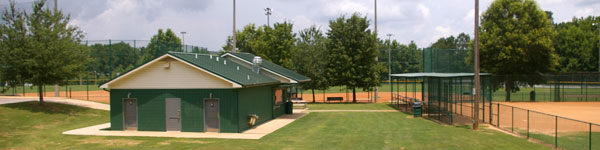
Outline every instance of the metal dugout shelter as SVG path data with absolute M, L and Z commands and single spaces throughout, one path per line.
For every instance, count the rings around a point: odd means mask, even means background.
M 460 123 L 460 121 L 467 121 L 473 116 L 474 96 L 473 90 L 474 86 L 474 73 L 404 73 L 402 74 L 391 74 L 392 78 L 392 104 L 394 104 L 400 109 L 409 113 L 413 113 L 412 105 L 417 101 L 422 101 L 423 107 L 422 112 L 428 118 L 437 120 L 444 123 L 451 124 Z M 484 122 L 490 119 L 492 92 L 492 76 L 488 73 L 480 73 L 481 81 L 481 100 L 479 112 L 482 114 L 479 119 Z

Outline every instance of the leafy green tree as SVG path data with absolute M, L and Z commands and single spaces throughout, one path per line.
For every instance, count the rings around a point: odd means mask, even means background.
M 456 46 L 459 49 L 471 49 L 469 44 L 471 41 L 470 37 L 469 35 L 464 33 L 460 33 L 455 40 Z
M 454 36 L 444 37 L 443 37 L 439 39 L 434 43 L 432 45 L 430 48 L 447 49 L 468 49 L 470 40 L 471 40 L 469 35 L 464 33 L 460 33 L 456 38 Z
M 518 84 L 527 84 L 531 85 L 542 82 L 542 74 L 551 72 L 557 64 L 557 57 L 553 49 L 552 39 L 556 34 L 553 30 L 546 13 L 538 7 L 535 1 L 531 0 L 495 0 L 482 15 L 480 36 L 481 40 L 480 64 L 482 72 L 488 72 L 500 76 L 494 80 L 498 88 L 503 85 L 506 91 L 506 101 L 510 101 L 510 93 L 518 91 Z M 527 75 L 528 77 L 522 76 Z
M 326 39 L 321 31 L 314 25 L 310 27 L 299 31 L 299 37 L 296 41 L 296 45 L 295 49 L 291 58 L 294 63 L 293 70 L 310 78 L 311 80 L 310 82 L 302 83 L 301 86 L 305 89 L 311 89 L 313 97 L 313 104 L 315 101 L 315 95 L 314 90 L 325 90 L 329 87 L 325 73 L 325 65 L 327 61 L 323 60 L 324 55 L 325 57 L 326 43 Z
M 111 73 L 113 77 L 116 73 L 123 74 L 129 66 L 136 66 L 137 60 L 141 54 L 137 49 L 124 42 L 121 42 L 113 44 L 96 44 L 89 46 L 91 54 L 90 57 L 94 60 L 88 64 L 88 71 L 92 72 L 103 73 L 101 74 Z M 119 65 L 122 66 L 120 71 L 117 69 Z
M 194 46 L 192 52 L 193 53 L 208 54 L 209 54 L 209 53 L 208 49 L 204 47 L 200 47 Z
M 386 40 L 384 41 L 380 41 L 380 45 L 379 49 L 380 51 L 378 60 L 386 67 L 388 67 L 388 53 L 391 53 L 391 74 L 400 73 L 404 73 L 419 72 L 422 67 L 422 51 L 418 49 L 416 43 L 413 41 L 407 45 L 398 43 L 396 40 Z M 380 72 L 380 80 L 388 80 L 388 72 L 386 68 L 384 71 Z M 388 52 L 389 49 L 392 52 Z
M 263 52 L 257 54 L 262 54 L 261 57 L 264 57 L 274 63 L 282 66 L 286 68 L 292 68 L 292 63 L 291 58 L 292 50 L 296 41 L 296 34 L 292 32 L 293 24 L 289 22 L 284 22 L 282 23 L 275 23 L 273 29 L 267 26 L 262 26 L 265 30 L 264 38 L 265 43 L 267 43 L 267 48 L 260 50 L 264 50 Z
M 600 37 L 598 27 L 591 24 L 600 22 L 600 17 L 589 16 L 585 18 L 574 18 L 569 22 L 565 22 L 555 25 L 555 29 L 559 34 L 554 38 L 553 42 L 556 52 L 559 56 L 559 65 L 556 69 L 562 72 L 585 72 L 598 71 L 598 44 Z
M 15 8 L 15 2 L 11 0 L 10 8 L 5 11 L 2 18 L 3 22 L 0 26 L 0 43 L 2 59 L 9 58 L 2 61 L 7 70 L 13 70 L 16 72 L 6 72 L 2 78 L 17 81 L 20 83 L 32 83 L 38 87 L 40 97 L 39 100 L 43 106 L 43 85 L 50 84 L 56 84 L 65 79 L 76 77 L 85 70 L 85 66 L 89 61 L 89 51 L 86 46 L 79 44 L 84 35 L 77 27 L 68 25 L 70 16 L 64 16 L 60 10 L 54 12 L 49 9 L 44 7 L 45 0 L 34 2 L 32 12 L 28 14 Z
M 11 87 L 15 87 L 18 83 L 23 83 L 25 79 L 18 75 L 29 73 L 20 62 L 22 58 L 31 58 L 33 51 L 30 49 L 26 48 L 28 37 L 27 35 L 28 29 L 26 22 L 26 16 L 24 12 L 16 9 L 14 1 L 10 1 L 9 7 L 2 14 L 2 21 L 0 25 L 0 59 L 0 77 L 1 75 L 0 82 L 3 86 L 7 84 Z M 8 89 L 3 88 L 2 92 Z
M 242 31 L 236 31 L 236 48 L 240 50 L 240 52 L 245 52 L 249 53 L 256 54 L 256 53 L 253 48 L 250 44 L 251 43 L 256 40 L 260 40 L 259 38 L 261 34 L 262 35 L 263 31 L 261 27 L 261 29 L 257 28 L 255 24 L 252 23 L 245 25 Z M 232 41 L 233 41 L 231 36 L 228 36 L 226 43 L 222 48 L 223 51 L 231 51 L 232 49 Z
M 147 62 L 168 52 L 169 51 L 182 52 L 182 48 L 181 41 L 177 36 L 171 29 L 167 29 L 166 32 L 163 32 L 163 29 L 159 29 L 157 34 L 152 37 L 149 44 L 147 46 L 142 52 L 143 55 L 141 59 L 141 63 L 143 63 Z
M 431 48 L 446 49 L 457 49 L 457 41 L 455 37 L 453 36 L 449 36 L 451 37 L 446 37 L 448 38 L 443 37 L 439 39 L 434 43 L 431 46 Z
M 379 73 L 383 71 L 385 67 L 376 61 L 375 57 L 379 55 L 379 51 L 377 48 L 377 42 L 376 34 L 369 29 L 369 23 L 366 17 L 362 17 L 358 13 L 354 13 L 351 17 L 347 18 L 344 16 L 329 21 L 329 25 L 330 29 L 327 33 L 328 41 L 326 46 L 327 50 L 325 60 L 329 62 L 326 65 L 326 73 L 331 86 L 345 86 L 353 90 L 353 102 L 356 102 L 356 88 L 362 88 L 363 90 L 367 90 L 372 87 L 380 85 L 379 77 Z
M 261 57 L 265 60 L 269 61 L 287 68 L 292 68 L 291 54 L 294 47 L 296 34 L 292 32 L 293 23 L 288 22 L 281 23 L 275 23 L 273 28 L 266 26 L 261 26 L 256 28 L 254 24 L 247 24 L 242 31 L 236 31 L 236 48 L 238 48 L 240 52 L 245 52 L 254 54 Z M 224 52 L 232 50 L 232 41 L 231 36 L 229 36 L 226 44 L 222 47 Z

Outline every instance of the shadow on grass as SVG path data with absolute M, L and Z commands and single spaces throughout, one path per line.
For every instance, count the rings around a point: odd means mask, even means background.
M 404 110 L 399 108 L 398 105 L 394 104 L 387 104 L 387 106 L 394 109 L 395 110 L 397 110 L 404 113 L 409 114 L 408 112 L 404 112 Z
M 37 113 L 39 112 L 49 114 L 75 114 L 79 112 L 86 111 L 87 109 L 81 107 L 63 104 L 56 103 L 46 102 L 45 101 L 43 105 L 38 104 L 40 103 L 36 101 L 34 102 L 25 102 L 8 104 L 0 105 L 0 107 L 3 107 L 15 109 L 24 110 Z

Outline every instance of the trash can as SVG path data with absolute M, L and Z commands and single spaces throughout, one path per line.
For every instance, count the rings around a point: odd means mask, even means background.
M 530 101 L 533 102 L 535 101 L 535 97 L 536 95 L 535 91 L 531 91 L 530 94 Z
M 415 101 L 413 105 L 413 113 L 414 117 L 421 117 L 422 115 L 422 102 L 420 101 Z
M 287 101 L 285 104 L 285 113 L 288 114 L 293 114 L 293 103 L 291 101 Z

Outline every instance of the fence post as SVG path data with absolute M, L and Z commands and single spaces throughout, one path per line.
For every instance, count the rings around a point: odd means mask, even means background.
M 499 111 L 500 113 L 499 109 L 500 105 L 498 102 L 497 109 L 497 127 L 500 128 L 500 122 L 499 117 L 500 119 L 500 115 Z
M 527 113 L 527 138 L 529 138 L 529 128 L 530 122 L 529 118 L 530 114 L 529 116 L 530 112 L 530 111 L 528 108 Z
M 589 123 L 589 149 L 591 150 L 592 148 L 592 123 Z
M 109 63 L 109 79 L 112 79 L 112 70 L 113 72 L 112 68 L 113 70 L 112 65 L 112 42 L 110 38 L 109 41 L 109 47 L 108 51 Z M 160 41 L 159 42 L 160 44 Z
M 555 148 L 558 148 L 557 144 L 558 146 L 557 141 L 557 127 L 558 129 L 557 122 L 558 116 L 555 116 Z
M 86 100 L 89 101 L 89 76 L 88 78 L 89 73 L 87 74 L 86 75 Z
M 24 97 L 25 95 L 25 84 L 23 84 L 23 90 L 22 91 Z
M 514 132 L 514 108 L 515 107 L 511 106 L 511 132 L 515 133 Z
M 72 88 L 70 86 L 69 91 L 69 98 L 72 98 Z

